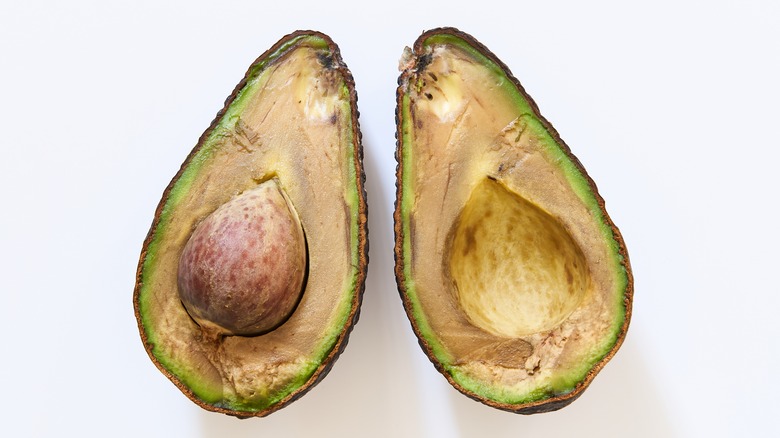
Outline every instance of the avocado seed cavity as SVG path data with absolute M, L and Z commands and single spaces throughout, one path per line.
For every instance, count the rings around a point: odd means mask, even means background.
M 486 179 L 474 189 L 455 227 L 449 261 L 458 301 L 465 314 L 473 324 L 493 334 L 504 337 L 520 337 L 553 329 L 560 324 L 579 306 L 590 285 L 590 275 L 585 257 L 569 233 L 558 220 L 540 208 L 511 191 L 498 181 Z
M 204 329 L 218 334 L 251 336 L 269 331 L 284 323 L 294 310 L 301 297 L 307 265 L 305 237 L 297 213 L 275 179 L 270 179 L 242 193 L 218 208 L 197 226 L 183 249 L 178 265 L 178 286 L 180 299 L 191 317 Z

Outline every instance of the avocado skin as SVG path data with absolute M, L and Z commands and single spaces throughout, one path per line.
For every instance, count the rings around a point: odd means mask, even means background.
M 538 106 L 505 64 L 484 45 L 472 36 L 453 27 L 440 27 L 423 32 L 414 43 L 412 53 L 417 62 L 415 71 L 424 69 L 430 61 L 430 55 L 425 53 L 425 43 L 429 38 L 439 35 L 448 35 L 462 40 L 500 67 L 531 107 L 534 114 L 564 152 L 573 162 L 587 181 L 590 190 L 596 197 L 599 207 L 619 246 L 618 251 L 622 258 L 627 278 L 627 284 L 623 298 L 625 316 L 614 345 L 590 370 L 584 379 L 577 384 L 571 392 L 528 403 L 516 404 L 503 403 L 488 399 L 461 386 L 436 358 L 432 347 L 423 334 L 415 319 L 412 303 L 407 294 L 406 277 L 404 273 L 402 205 L 403 193 L 403 149 L 404 145 L 402 105 L 405 93 L 404 84 L 412 71 L 404 69 L 398 79 L 398 85 L 396 93 L 396 145 L 395 158 L 397 163 L 396 170 L 396 195 L 394 216 L 394 230 L 395 242 L 394 253 L 396 282 L 401 300 L 414 332 L 422 349 L 436 369 L 442 374 L 453 387 L 469 398 L 500 410 L 526 415 L 554 411 L 567 406 L 579 397 L 605 365 L 612 359 L 624 341 L 631 319 L 634 284 L 630 261 L 624 240 L 619 230 L 606 212 L 604 200 L 598 192 L 595 182 L 590 178 L 581 162 L 573 155 L 569 146 L 563 141 L 555 128 L 541 115 Z
M 156 209 L 150 229 L 143 243 L 136 274 L 136 279 L 133 296 L 134 313 L 141 339 L 148 356 L 162 374 L 166 377 L 191 400 L 205 410 L 221 413 L 239 418 L 264 417 L 288 405 L 308 392 L 326 376 L 347 345 L 349 336 L 358 320 L 364 292 L 368 260 L 368 243 L 367 208 L 363 162 L 362 134 L 358 122 L 357 95 L 353 76 L 342 59 L 339 47 L 324 33 L 311 30 L 297 30 L 283 37 L 261 55 L 251 64 L 243 78 L 237 85 L 209 126 L 200 137 L 198 141 L 166 188 Z M 186 385 L 161 364 L 157 357 L 153 354 L 153 346 L 148 337 L 142 322 L 142 317 L 139 306 L 139 296 L 142 286 L 142 272 L 149 248 L 166 202 L 173 187 L 225 114 L 228 109 L 251 78 L 256 66 L 264 61 L 291 41 L 303 36 L 312 36 L 326 41 L 330 55 L 326 60 L 328 67 L 337 70 L 343 78 L 348 89 L 351 109 L 352 133 L 358 189 L 358 273 L 355 296 L 347 321 L 333 348 L 306 382 L 279 402 L 259 411 L 242 411 L 209 403 L 201 399 Z

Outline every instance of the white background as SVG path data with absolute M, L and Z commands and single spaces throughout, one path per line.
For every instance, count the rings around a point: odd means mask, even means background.
M 0 436 L 239 437 L 284 436 L 472 437 L 561 436 L 779 436 L 778 372 L 780 368 L 778 188 L 777 173 L 780 142 L 780 9 L 774 1 L 534 2 L 391 1 L 369 6 L 372 2 L 307 1 L 131 2 L 73 0 L 68 2 L 4 1 L 0 8 L 0 358 Z M 436 372 L 417 345 L 396 290 L 392 269 L 392 212 L 394 196 L 394 108 L 398 58 L 423 30 L 445 25 L 458 27 L 484 43 L 510 67 L 597 183 L 611 216 L 625 236 L 635 275 L 634 316 L 625 344 L 579 400 L 559 412 L 526 417 L 494 410 L 461 396 Z M 370 265 L 362 314 L 346 350 L 326 379 L 300 400 L 267 418 L 241 421 L 202 410 L 181 394 L 150 362 L 140 342 L 131 300 L 138 256 L 161 193 L 252 61 L 285 34 L 306 28 L 321 30 L 335 39 L 356 80 L 364 141 L 370 225 Z

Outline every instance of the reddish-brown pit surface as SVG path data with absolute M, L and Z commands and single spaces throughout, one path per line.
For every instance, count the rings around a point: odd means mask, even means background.
M 221 334 L 255 335 L 275 328 L 287 319 L 299 301 L 306 269 L 306 250 L 303 232 L 297 215 L 275 180 L 271 179 L 239 195 L 220 207 L 199 224 L 185 246 L 179 262 L 178 283 L 180 298 L 188 312 L 201 327 Z

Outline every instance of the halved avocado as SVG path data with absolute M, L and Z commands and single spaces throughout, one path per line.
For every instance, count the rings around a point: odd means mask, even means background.
M 421 345 L 435 366 L 456 389 L 474 399 L 500 409 L 526 414 L 560 409 L 578 397 L 622 344 L 630 321 L 633 281 L 627 251 L 620 233 L 609 218 L 592 179 L 500 59 L 472 37 L 451 27 L 424 32 L 402 58 L 397 99 L 397 194 L 395 214 L 396 277 L 403 304 Z
M 203 408 L 240 417 L 265 416 L 296 400 L 325 376 L 346 344 L 349 333 L 358 318 L 367 266 L 367 216 L 357 102 L 353 79 L 332 39 L 319 32 L 298 31 L 282 38 L 254 62 L 165 190 L 141 253 L 133 301 L 141 337 L 151 360 L 182 392 Z M 290 205 L 286 217 L 298 216 L 286 227 L 301 227 L 305 237 L 306 265 L 299 258 L 290 263 L 306 270 L 301 296 L 289 300 L 295 310 L 277 327 L 254 334 L 215 333 L 206 322 L 197 323 L 180 301 L 180 287 L 203 282 L 202 278 L 180 273 L 180 257 L 196 227 L 224 204 L 228 215 L 239 216 L 235 211 L 261 210 L 252 200 L 257 187 L 272 181 L 269 191 L 281 190 L 283 197 L 276 193 L 277 205 Z M 219 258 L 222 250 L 210 250 L 208 236 L 198 238 L 202 248 L 181 264 L 192 271 L 201 254 Z M 244 267 L 263 261 L 244 257 Z

